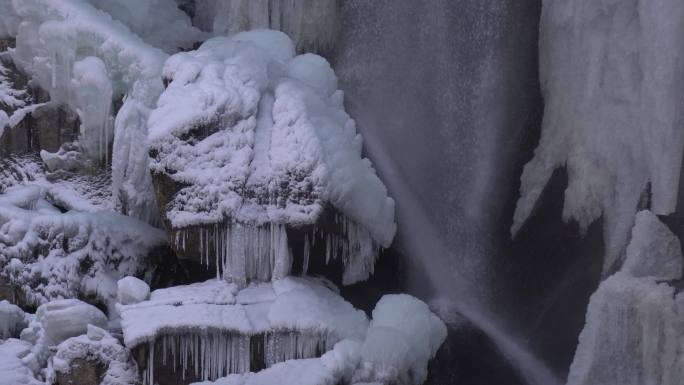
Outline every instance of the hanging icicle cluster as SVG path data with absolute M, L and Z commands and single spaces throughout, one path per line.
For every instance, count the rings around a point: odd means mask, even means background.
M 192 333 L 164 335 L 148 343 L 146 347 L 146 367 L 143 373 L 143 385 L 155 384 L 154 376 L 155 356 L 158 363 L 180 375 L 184 381 L 188 377 L 205 381 L 212 381 L 230 374 L 248 372 L 257 367 L 269 367 L 276 363 L 294 359 L 315 358 L 330 350 L 338 340 L 334 335 L 292 331 L 263 333 L 252 336 L 221 331 L 210 331 L 205 333 Z

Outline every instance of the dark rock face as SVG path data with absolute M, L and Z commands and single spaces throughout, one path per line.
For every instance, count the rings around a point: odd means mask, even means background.
M 99 385 L 107 369 L 107 364 L 96 360 L 89 360 L 81 358 L 76 358 L 71 363 L 70 372 L 66 373 L 58 372 L 56 374 L 56 385 Z

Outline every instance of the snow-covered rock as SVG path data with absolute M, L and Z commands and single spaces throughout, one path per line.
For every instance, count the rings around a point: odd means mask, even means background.
M 127 305 L 141 302 L 148 299 L 150 294 L 150 287 L 146 282 L 134 277 L 129 276 L 121 279 L 117 282 L 117 302 L 123 305 Z
M 89 334 L 70 338 L 59 344 L 56 352 L 51 360 L 51 370 L 48 376 L 48 383 L 54 383 L 58 385 L 77 384 L 122 385 L 139 385 L 139 380 L 137 367 L 130 354 L 117 340 L 105 332 L 96 339 L 91 338 Z
M 37 320 L 41 323 L 47 338 L 47 344 L 52 345 L 57 345 L 69 338 L 81 335 L 87 333 L 89 324 L 102 328 L 107 327 L 107 317 L 98 308 L 76 299 L 59 300 L 52 301 L 42 305 L 38 308 L 36 315 Z
M 44 382 L 40 381 L 36 378 L 36 374 L 26 363 L 24 359 L 31 352 L 31 344 L 17 339 L 10 339 L 0 343 L 0 385 L 44 385 Z
M 575 219 L 584 230 L 596 219 L 602 216 L 606 243 L 605 272 L 613 267 L 626 246 L 640 196 L 650 181 L 652 194 L 652 209 L 655 214 L 668 214 L 674 211 L 678 194 L 684 135 L 682 124 L 682 91 L 684 87 L 684 47 L 680 43 L 684 30 L 684 3 L 678 0 L 652 1 L 648 0 L 611 1 L 579 0 L 551 0 L 543 2 L 540 38 L 540 75 L 545 108 L 541 139 L 533 159 L 526 165 L 521 180 L 521 197 L 517 205 L 512 232 L 517 232 L 531 213 L 554 169 L 567 166 L 569 181 L 565 194 L 563 219 Z
M 361 364 L 354 376 L 354 382 L 373 382 L 377 381 L 381 383 L 407 385 L 421 385 L 427 377 L 427 365 L 447 337 L 446 325 L 434 314 L 430 310 L 427 304 L 409 295 L 384 295 L 373 310 L 371 323 L 361 349 Z
M 344 110 L 342 92 L 337 89 L 337 80 L 326 59 L 310 54 L 295 57 L 292 41 L 281 32 L 256 30 L 225 38 L 210 39 L 196 51 L 176 54 L 167 60 L 162 74 L 168 83 L 149 119 L 150 164 L 158 202 L 179 254 L 200 253 L 195 259 L 213 262 L 215 256 L 226 278 L 242 285 L 249 281 L 283 277 L 289 274 L 292 258 L 287 246 L 287 232 L 295 229 L 307 235 L 304 260 L 308 260 L 308 245 L 318 239 L 326 244 L 327 259 L 340 258 L 345 266 L 344 283 L 363 281 L 371 274 L 380 246 L 389 247 L 395 234 L 394 203 L 369 161 L 361 156 L 361 137 L 356 131 L 355 123 Z
M 10 337 L 17 337 L 19 332 L 26 326 L 26 314 L 17 306 L 12 304 L 5 300 L 0 301 L 0 340 L 9 338 Z
M 143 350 L 146 363 L 139 362 L 144 369 L 147 383 L 153 383 L 155 372 L 159 373 L 165 366 L 174 363 L 178 375 L 191 375 L 189 368 L 197 367 L 196 380 L 214 380 L 232 373 L 247 373 L 252 368 L 269 367 L 278 362 L 294 359 L 316 357 L 332 349 L 337 342 L 344 340 L 362 341 L 368 326 L 367 316 L 352 306 L 318 280 L 290 277 L 270 283 L 254 284 L 238 292 L 236 285 L 220 280 L 156 290 L 151 293 L 149 300 L 135 304 L 118 306 L 125 345 L 131 349 Z
M 149 265 L 148 257 L 152 251 L 166 243 L 166 238 L 162 231 L 132 218 L 107 212 L 91 213 L 73 211 L 62 213 L 45 200 L 42 187 L 35 185 L 10 189 L 0 196 L 0 274 L 23 293 L 29 303 L 38 305 L 54 299 L 84 296 L 95 300 L 105 305 L 112 305 L 116 297 L 116 281 L 124 276 L 141 274 L 155 267 Z

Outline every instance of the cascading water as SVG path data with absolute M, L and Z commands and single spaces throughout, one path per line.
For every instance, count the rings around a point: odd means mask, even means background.
M 524 132 L 538 101 L 536 59 L 540 3 L 536 1 L 517 2 L 468 0 L 423 2 L 382 0 L 371 2 L 345 0 L 342 6 L 341 38 L 334 54 L 334 63 L 347 94 L 347 103 L 364 135 L 365 148 L 397 203 L 398 248 L 408 256 L 409 287 L 422 295 L 448 299 L 451 308 L 481 329 L 520 372 L 526 383 L 543 385 L 559 383 L 549 369 L 523 348 L 521 342 L 503 327 L 508 321 L 504 315 L 494 313 L 497 282 L 496 259 L 506 257 L 507 226 L 523 155 L 521 150 Z M 425 282 L 432 282 L 434 292 L 426 291 Z

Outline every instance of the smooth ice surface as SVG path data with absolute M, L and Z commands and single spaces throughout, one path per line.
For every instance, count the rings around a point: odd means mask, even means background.
M 201 28 L 219 35 L 232 34 L 242 31 L 254 29 L 266 28 L 283 31 L 294 41 L 299 50 L 317 50 L 329 48 L 334 44 L 338 23 L 338 0 L 227 0 L 197 0 L 195 4 L 196 14 L 194 21 Z
M 434 314 L 430 310 L 425 303 L 409 295 L 384 295 L 373 310 L 372 319 L 365 340 L 361 348 L 361 365 L 354 376 L 354 381 L 379 381 L 383 383 L 391 383 L 411 385 L 421 385 L 427 377 L 427 369 L 428 361 L 433 358 L 439 348 L 446 338 L 447 332 L 445 324 Z
M 107 318 L 105 314 L 97 308 L 82 301 L 75 299 L 63 299 L 49 302 L 40 306 L 36 313 L 36 318 L 42 325 L 45 331 L 48 345 L 57 345 L 69 338 L 81 335 L 86 333 L 89 323 L 104 329 L 107 325 Z
M 642 211 L 637 213 L 631 239 L 626 251 L 626 258 L 622 270 L 635 277 L 651 277 L 657 280 L 673 280 L 681 277 L 684 263 L 679 239 L 650 211 Z
M 119 304 L 127 305 L 141 302 L 148 299 L 150 294 L 150 288 L 147 283 L 135 277 L 128 276 L 117 281 L 117 300 Z
M 552 0 L 544 2 L 541 18 L 540 59 L 541 81 L 545 107 L 541 140 L 534 157 L 526 166 L 522 177 L 521 196 L 516 209 L 512 231 L 516 233 L 529 215 L 554 169 L 563 166 L 568 168 L 569 184 L 565 194 L 563 218 L 577 220 L 583 230 L 593 221 L 603 215 L 606 246 L 605 270 L 610 269 L 626 246 L 639 198 L 650 181 L 652 192 L 652 208 L 655 214 L 668 214 L 675 210 L 684 142 L 681 108 L 684 69 L 680 64 L 684 55 L 684 48 L 679 41 L 684 32 L 684 3 L 678 0 L 636 1 Z

